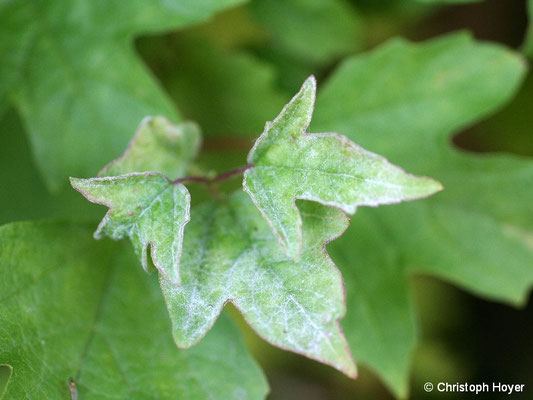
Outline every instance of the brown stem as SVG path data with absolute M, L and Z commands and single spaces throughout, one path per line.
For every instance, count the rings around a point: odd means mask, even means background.
M 210 178 L 202 176 L 188 176 L 176 179 L 171 183 L 178 184 L 188 182 L 203 183 L 209 185 L 215 183 L 221 182 L 222 181 L 244 173 L 248 169 L 252 167 L 249 163 L 248 165 L 242 166 L 238 168 L 227 171 L 220 174 L 213 178 Z

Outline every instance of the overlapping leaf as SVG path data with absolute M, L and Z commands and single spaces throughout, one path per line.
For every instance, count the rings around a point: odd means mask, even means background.
M 300 262 L 294 262 L 281 252 L 278 244 L 267 224 L 246 194 L 237 192 L 224 201 L 204 204 L 192 211 L 191 222 L 186 228 L 182 260 L 182 286 L 178 287 L 161 278 L 161 284 L 172 321 L 175 341 L 181 347 L 189 347 L 199 341 L 214 323 L 226 302 L 231 301 L 241 312 L 249 324 L 262 338 L 279 347 L 304 355 L 335 367 L 350 376 L 355 376 L 356 370 L 338 321 L 345 314 L 343 285 L 340 274 L 325 252 L 325 244 L 338 236 L 346 229 L 348 220 L 340 210 L 309 202 L 299 202 L 303 218 L 303 229 L 304 251 Z
M 267 123 L 263 135 L 258 139 L 248 157 L 248 162 L 252 167 L 245 172 L 244 181 L 244 188 L 272 227 L 274 233 L 289 256 L 297 261 L 302 251 L 301 219 L 294 199 L 303 199 L 317 201 L 327 205 L 335 206 L 349 213 L 354 213 L 358 205 L 374 206 L 427 196 L 441 189 L 440 184 L 429 178 L 413 176 L 390 164 L 383 158 L 360 148 L 346 138 L 336 134 L 305 134 L 311 119 L 315 98 L 316 82 L 313 76 L 305 81 L 300 91 L 273 122 Z
M 187 351 L 179 351 L 173 342 L 162 296 L 155 280 L 132 268 L 133 260 L 121 246 L 97 243 L 92 240 L 88 229 L 79 225 L 46 223 L 19 223 L 0 227 L 0 364 L 12 365 L 13 373 L 4 399 L 70 399 L 68 378 L 73 378 L 79 399 L 138 399 L 142 398 L 173 399 L 252 399 L 265 397 L 268 387 L 257 365 L 247 353 L 238 331 L 227 316 L 223 316 L 201 344 Z
M 466 34 L 456 34 L 420 45 L 395 40 L 369 54 L 355 57 L 343 63 L 326 84 L 318 99 L 313 129 L 333 129 L 415 172 L 436 177 L 447 189 L 428 201 L 358 212 L 346 234 L 332 246 L 333 258 L 339 261 L 345 276 L 348 296 L 348 313 L 344 324 L 348 339 L 358 359 L 374 368 L 397 395 L 406 396 L 410 354 L 418 339 L 412 301 L 408 292 L 407 275 L 414 272 L 439 276 L 479 295 L 515 304 L 523 301 L 533 281 L 533 254 L 518 232 L 532 234 L 533 216 L 531 212 L 533 165 L 532 160 L 508 155 L 476 155 L 459 151 L 450 145 L 450 133 L 476 121 L 504 104 L 517 89 L 525 70 L 522 60 L 511 52 L 495 45 L 476 43 Z
M 199 141 L 199 133 L 196 127 L 190 124 L 172 125 L 160 116 L 144 120 L 123 156 L 111 163 L 102 172 L 103 176 L 115 173 L 124 175 L 86 179 L 71 178 L 72 186 L 92 202 L 109 206 L 109 211 L 94 234 L 96 238 L 107 236 L 117 240 L 126 237 L 131 239 L 136 253 L 140 258 L 144 269 L 148 271 L 151 265 L 148 259 L 147 250 L 151 247 L 151 257 L 154 265 L 165 277 L 176 284 L 180 283 L 179 266 L 184 226 L 189 221 L 190 209 L 190 194 L 183 184 L 173 181 L 158 172 L 142 172 L 158 170 L 174 176 L 182 176 L 197 153 Z
M 137 58 L 132 46 L 133 37 L 139 33 L 160 32 L 185 26 L 204 20 L 217 11 L 242 2 L 242 0 L 173 0 L 164 2 L 136 0 L 125 2 L 118 0 L 106 1 L 22 0 L 3 2 L 0 6 L 0 104 L 6 95 L 24 119 L 37 161 L 49 187 L 56 189 L 63 185 L 69 175 L 93 176 L 97 169 L 122 151 L 138 121 L 147 115 L 161 114 L 177 120 L 178 116 L 170 101 Z
M 200 129 L 194 123 L 186 122 L 178 125 L 174 125 L 163 117 L 148 117 L 143 120 L 124 154 L 109 164 L 100 172 L 98 176 L 117 176 L 135 172 L 158 172 L 173 180 L 184 176 L 187 170 L 198 154 L 201 141 Z

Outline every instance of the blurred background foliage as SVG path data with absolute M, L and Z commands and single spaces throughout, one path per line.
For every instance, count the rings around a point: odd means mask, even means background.
M 465 29 L 471 31 L 476 38 L 498 42 L 516 49 L 522 48 L 528 25 L 526 0 L 491 0 L 462 4 L 458 1 L 340 0 L 254 0 L 218 14 L 208 22 L 169 33 L 144 35 L 136 39 L 135 48 L 184 118 L 196 121 L 202 127 L 205 138 L 200 162 L 205 168 L 219 171 L 241 165 L 255 137 L 262 132 L 265 121 L 272 119 L 310 73 L 315 74 L 320 82 L 327 78 L 343 57 L 373 48 L 390 38 L 398 36 L 420 41 L 448 32 Z M 533 329 L 533 304 L 531 299 L 522 310 L 476 298 L 455 287 L 433 278 L 418 276 L 409 280 L 415 295 L 422 340 L 413 357 L 410 386 L 412 398 L 465 398 L 460 394 L 425 393 L 421 387 L 425 381 L 474 382 L 496 381 L 533 384 Z M 0 177 L 0 222 L 56 217 L 95 221 L 102 216 L 102 208 L 85 201 L 78 194 L 66 187 L 50 192 L 36 166 L 21 118 L 14 109 L 2 103 L 0 107 L 1 118 Z M 271 386 L 270 399 L 391 399 L 392 395 L 373 371 L 360 366 L 360 378 L 354 382 L 330 368 L 272 347 L 256 337 L 234 309 L 232 313 L 246 333 L 248 346 L 265 371 Z M 517 96 L 501 111 L 457 134 L 453 143 L 466 150 L 477 152 L 507 152 L 533 157 L 533 78 L 530 71 Z

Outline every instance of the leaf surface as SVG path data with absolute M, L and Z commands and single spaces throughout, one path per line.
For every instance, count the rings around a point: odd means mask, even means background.
M 199 341 L 214 323 L 226 302 L 231 301 L 241 312 L 252 328 L 263 338 L 272 344 L 333 366 L 349 376 L 355 376 L 356 370 L 338 321 L 345 313 L 342 277 L 325 252 L 325 244 L 340 235 L 347 227 L 347 218 L 340 210 L 308 202 L 301 202 L 304 232 L 304 251 L 300 262 L 294 263 L 280 249 L 268 226 L 246 194 L 238 191 L 225 201 L 204 204 L 192 210 L 191 224 L 187 225 L 182 260 L 182 286 L 173 285 L 164 279 L 160 281 L 173 325 L 173 332 L 176 343 L 181 347 L 187 348 Z
M 441 194 L 423 202 L 399 205 L 382 209 L 359 211 L 345 235 L 330 247 L 334 260 L 338 260 L 346 280 L 348 299 L 348 313 L 344 323 L 349 341 L 357 358 L 377 371 L 396 395 L 406 397 L 410 357 L 418 336 L 414 307 L 408 289 L 408 276 L 412 273 L 430 274 L 445 279 L 481 296 L 513 304 L 522 304 L 533 282 L 533 253 L 518 232 L 533 233 L 533 217 L 530 206 L 533 194 L 528 183 L 533 177 L 533 164 L 530 159 L 500 154 L 474 154 L 459 150 L 450 145 L 450 134 L 479 120 L 507 102 L 518 88 L 525 71 L 524 64 L 517 55 L 499 46 L 476 42 L 466 34 L 455 34 L 421 44 L 413 44 L 399 40 L 391 41 L 373 52 L 346 60 L 327 82 L 319 95 L 313 129 L 333 129 L 366 147 L 415 172 L 436 177 L 446 188 Z
M 533 58 L 533 0 L 528 0 L 527 4 L 528 16 L 528 27 L 526 33 L 525 41 L 524 42 L 523 49 L 525 53 L 529 58 Z
M 135 54 L 132 44 L 134 37 L 140 34 L 163 32 L 203 21 L 219 10 L 241 3 L 243 0 L 174 0 L 162 2 L 153 0 L 111 1 L 22 0 L 3 2 L 0 7 L 0 100 L 6 97 L 13 103 L 24 120 L 37 162 L 50 188 L 58 189 L 69 175 L 94 176 L 99 167 L 120 154 L 137 122 L 147 115 L 165 115 L 176 121 L 179 117 L 172 104 Z
M 189 221 L 190 211 L 190 195 L 184 185 L 174 183 L 164 176 L 156 173 L 133 173 L 116 177 L 93 178 L 85 179 L 71 178 L 71 185 L 91 202 L 105 205 L 110 208 L 94 235 L 98 240 L 106 236 L 116 240 L 129 237 L 144 269 L 149 272 L 150 266 L 147 253 L 150 246 L 152 262 L 160 273 L 177 285 L 180 281 L 179 268 L 184 226 Z
M 98 175 L 103 176 L 116 176 L 136 172 L 158 172 L 172 179 L 183 177 L 186 173 L 189 166 L 197 156 L 201 142 L 201 135 L 198 127 L 193 123 L 185 123 L 174 125 L 164 117 L 148 117 L 143 120 L 124 154 L 106 166 Z
M 354 51 L 359 47 L 362 35 L 362 23 L 361 18 L 353 7 L 346 0 L 264 0 L 252 2 L 249 7 L 257 21 L 270 32 L 272 39 L 271 46 L 280 48 L 286 56 L 293 57 L 315 63 L 325 63 L 343 55 Z
M 200 134 L 196 125 L 189 123 L 173 125 L 163 117 L 148 117 L 143 120 L 124 154 L 106 166 L 99 174 L 105 177 L 83 179 L 71 178 L 71 185 L 91 202 L 106 205 L 109 209 L 94 235 L 97 239 L 107 236 L 115 240 L 129 237 L 144 269 L 149 272 L 152 265 L 149 261 L 147 252 L 150 246 L 153 264 L 165 278 L 176 284 L 180 283 L 179 268 L 184 226 L 189 220 L 191 199 L 187 188 L 179 182 L 172 181 L 160 172 L 179 178 L 183 176 L 196 156 L 200 145 Z
M 286 102 L 285 94 L 276 88 L 277 73 L 270 65 L 245 52 L 223 48 L 209 40 L 192 35 L 169 42 L 165 37 L 155 38 L 150 37 L 143 41 L 143 51 L 153 68 L 159 71 L 159 76 L 182 113 L 200 124 L 206 137 L 226 137 L 226 140 L 235 140 L 234 135 L 256 137 L 262 129 L 265 121 L 273 117 Z M 213 35 L 220 35 L 219 30 L 232 31 L 236 22 L 232 21 L 218 29 Z M 225 146 L 222 140 L 219 146 Z
M 342 136 L 330 133 L 320 134 L 309 134 L 305 133 L 310 122 L 315 99 L 316 83 L 314 77 L 310 77 L 304 83 L 300 91 L 283 110 L 275 120 L 267 123 L 263 134 L 256 142 L 248 157 L 248 163 L 253 166 L 245 172 L 243 186 L 269 223 L 283 248 L 291 258 L 298 259 L 302 251 L 301 217 L 295 203 L 296 199 L 311 200 L 337 207 L 348 213 L 354 213 L 358 205 L 374 206 L 427 196 L 441 189 L 440 184 L 429 178 L 413 176 L 390 164 L 382 157 L 364 150 Z
M 95 243 L 87 228 L 79 225 L 54 223 L 18 223 L 0 227 L 0 363 L 12 366 L 13 374 L 7 388 L 5 399 L 70 399 L 69 378 L 73 378 L 80 399 L 135 399 L 146 398 L 171 399 L 249 399 L 264 398 L 268 389 L 265 379 L 257 365 L 248 354 L 236 328 L 225 314 L 201 344 L 187 351 L 177 350 L 170 333 L 170 326 L 156 280 L 131 267 L 134 261 L 122 247 L 111 243 Z

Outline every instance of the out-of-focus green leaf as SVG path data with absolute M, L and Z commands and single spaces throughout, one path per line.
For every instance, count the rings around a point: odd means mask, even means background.
M 272 44 L 282 49 L 287 54 L 316 63 L 326 62 L 353 51 L 358 48 L 361 39 L 360 35 L 361 23 L 359 16 L 351 5 L 343 0 L 256 0 L 249 5 L 255 17 L 272 35 Z
M 125 146 L 136 123 L 146 115 L 163 114 L 177 121 L 178 116 L 171 102 L 137 58 L 131 43 L 135 35 L 167 31 L 203 21 L 217 11 L 242 2 L 242 0 L 175 0 L 163 2 L 138 0 L 125 2 L 115 0 L 109 1 L 22 0 L 3 2 L 0 7 L 0 98 L 9 97 L 24 120 L 39 167 L 42 171 L 50 188 L 56 189 L 65 184 L 67 175 L 95 175 L 97 168 L 118 155 Z
M 258 367 L 247 353 L 239 333 L 227 316 L 223 316 L 201 344 L 187 351 L 179 351 L 172 340 L 170 325 L 156 280 L 131 267 L 136 262 L 118 246 L 94 242 L 86 226 L 46 223 L 19 223 L 0 227 L 0 363 L 13 366 L 13 375 L 7 387 L 6 399 L 70 399 L 68 378 L 72 378 L 80 399 L 135 399 L 146 398 L 171 399 L 252 399 L 265 397 L 267 384 Z
M 12 109 L 8 109 L 0 121 L 0 180 L 1 184 L 0 195 L 0 224 L 21 220 L 45 218 L 67 218 L 86 221 L 91 220 L 97 220 L 101 215 L 101 207 L 88 203 L 70 188 L 55 194 L 50 194 L 42 181 L 31 154 L 30 148 L 21 125 L 20 119 Z
M 310 202 L 298 203 L 303 219 L 303 252 L 300 262 L 293 262 L 282 252 L 268 225 L 247 195 L 242 192 L 237 192 L 226 200 L 206 203 L 192 210 L 191 221 L 186 228 L 181 264 L 182 286 L 173 285 L 164 279 L 160 280 L 172 321 L 175 341 L 182 347 L 189 347 L 198 342 L 213 324 L 227 301 L 231 301 L 242 313 L 247 322 L 263 338 L 275 346 L 298 353 L 332 366 L 352 377 L 357 373 L 338 320 L 345 314 L 342 278 L 325 252 L 324 246 L 343 232 L 348 222 L 346 217 L 340 210 Z
M 163 40 L 150 38 L 141 43 L 141 51 L 146 52 L 150 62 L 156 71 L 161 70 L 160 76 L 184 116 L 199 123 L 205 136 L 230 138 L 236 135 L 245 136 L 256 136 L 262 131 L 265 121 L 272 119 L 287 100 L 286 95 L 276 88 L 274 70 L 268 65 L 245 53 L 221 48 L 202 38 L 194 36 L 174 38 L 165 49 Z M 149 46 L 161 46 L 162 50 L 154 54 L 149 52 Z
M 529 26 L 527 30 L 526 37 L 524 43 L 524 47 L 523 49 L 525 53 L 528 57 L 533 58 L 533 0 L 528 0 L 527 4 L 528 12 L 528 20 Z
M 484 1 L 482 0 L 412 0 L 410 1 L 415 1 L 420 3 L 431 4 L 463 4 Z
M 394 393 L 404 397 L 407 393 L 407 377 L 411 353 L 417 339 L 414 309 L 408 292 L 407 275 L 414 272 L 434 275 L 455 283 L 472 292 L 496 300 L 520 305 L 533 282 L 533 255 L 521 236 L 511 233 L 511 227 L 532 233 L 533 216 L 531 212 L 533 168 L 531 160 L 509 155 L 476 155 L 454 149 L 450 144 L 450 133 L 476 121 L 504 104 L 516 91 L 526 68 L 518 55 L 499 46 L 479 43 L 464 34 L 456 34 L 419 45 L 395 40 L 370 53 L 347 60 L 333 75 L 319 94 L 312 130 L 335 130 L 362 145 L 417 173 L 433 176 L 443 183 L 446 190 L 430 199 L 376 210 L 360 210 L 355 216 L 347 233 L 331 247 L 333 257 L 342 267 L 348 293 L 348 312 L 344 325 L 357 359 L 375 369 Z
M 265 130 L 248 155 L 248 162 L 251 167 L 244 174 L 243 186 L 270 225 L 281 246 L 291 259 L 298 260 L 302 249 L 301 217 L 295 203 L 296 199 L 310 200 L 337 207 L 352 215 L 358 206 L 375 206 L 400 202 L 430 195 L 443 188 L 439 183 L 429 178 L 409 175 L 380 156 L 366 151 L 344 137 L 334 133 L 310 134 L 306 131 L 312 117 L 316 91 L 315 77 L 310 77 L 304 83 L 301 89 L 283 109 L 275 120 L 266 124 Z

